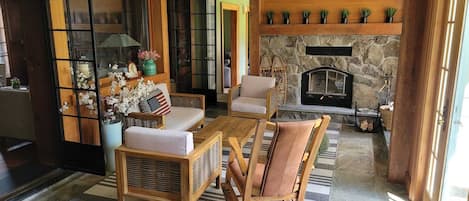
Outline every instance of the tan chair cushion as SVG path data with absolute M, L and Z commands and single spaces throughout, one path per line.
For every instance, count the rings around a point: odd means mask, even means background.
M 246 97 L 238 97 L 232 101 L 231 109 L 232 111 L 241 112 L 245 112 L 262 114 L 266 114 L 266 101 L 265 99 Z
M 170 108 L 172 112 L 166 115 L 165 129 L 176 130 L 184 131 L 189 129 L 193 127 L 196 123 L 204 119 L 204 112 L 201 108 L 179 107 L 174 106 Z
M 265 168 L 265 164 L 259 163 L 257 163 L 256 170 L 253 179 L 253 195 L 259 195 L 261 184 L 262 186 L 262 180 L 264 173 Z M 234 161 L 229 164 L 229 168 L 232 172 L 233 176 L 236 180 L 240 182 L 239 184 L 243 187 L 244 187 L 246 177 L 242 175 L 237 159 L 234 160 Z M 246 160 L 246 164 L 248 164 L 249 160 L 245 159 Z
M 255 76 L 243 75 L 242 80 L 240 96 L 243 97 L 260 98 L 265 99 L 267 91 L 272 88 L 275 87 L 275 78 L 271 77 L 265 77 Z
M 126 129 L 125 134 L 125 145 L 130 148 L 163 153 L 169 154 L 182 155 L 186 155 L 190 153 L 194 148 L 193 139 L 193 134 L 190 132 L 170 130 L 164 130 L 151 128 L 137 127 L 133 126 Z
M 278 123 L 277 131 L 274 135 L 269 152 L 263 184 L 262 191 L 262 196 L 283 196 L 293 192 L 295 184 L 297 180 L 297 175 L 302 161 L 303 155 L 309 140 L 315 121 L 303 121 L 299 122 L 286 122 Z

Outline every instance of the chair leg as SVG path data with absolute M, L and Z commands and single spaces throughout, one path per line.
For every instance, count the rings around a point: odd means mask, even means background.
M 215 181 L 216 185 L 215 188 L 220 189 L 221 185 L 221 175 L 217 176 L 219 177 L 216 177 Z
M 225 200 L 230 201 L 238 201 L 238 199 L 231 185 L 226 183 L 223 183 L 222 185 L 222 189 L 224 194 Z

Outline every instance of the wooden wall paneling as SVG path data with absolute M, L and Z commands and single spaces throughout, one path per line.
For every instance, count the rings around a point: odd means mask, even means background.
M 252 75 L 259 75 L 260 55 L 260 30 L 259 26 L 261 22 L 260 16 L 261 12 L 262 4 L 262 0 L 250 0 L 250 18 L 249 22 L 250 24 L 250 28 L 249 32 L 250 32 L 249 42 L 249 46 L 250 50 L 249 49 L 250 70 L 249 74 Z
M 410 158 L 412 154 L 412 145 L 416 135 L 419 131 L 419 125 L 421 121 L 421 116 L 422 104 L 420 104 L 422 99 L 422 70 L 426 70 L 419 64 L 422 57 L 423 43 L 423 35 L 425 35 L 425 30 L 427 10 L 427 0 L 417 0 L 415 1 L 405 1 L 403 12 L 408 13 L 413 13 L 413 16 L 404 19 L 402 35 L 401 40 L 399 64 L 396 83 L 395 107 L 393 121 L 390 149 L 389 158 L 388 179 L 393 182 L 397 182 L 404 183 L 410 180 L 408 171 Z
M 169 45 L 168 28 L 167 5 L 167 0 L 148 0 L 149 29 L 150 43 L 150 49 L 157 50 L 161 57 L 156 63 L 157 65 L 157 74 L 163 73 L 164 80 L 167 84 L 169 90 L 170 86 L 170 74 L 169 66 L 170 68 L 169 57 Z
M 23 32 L 23 27 L 16 25 L 20 22 L 26 20 L 26 16 L 22 15 L 22 6 L 23 2 L 19 0 L 15 1 L 1 0 L 4 22 L 6 38 L 8 44 L 7 49 L 9 58 L 10 66 L 11 77 L 16 77 L 20 79 L 23 85 L 28 85 L 28 75 L 27 64 L 24 52 L 28 50 L 25 49 L 25 35 Z
M 368 19 L 368 23 L 381 23 L 385 22 L 385 9 L 389 7 L 393 7 L 398 9 L 398 11 L 394 17 L 394 22 L 401 22 L 402 20 L 403 0 L 356 0 L 352 1 L 348 0 L 331 0 L 325 1 L 313 0 L 298 0 L 294 1 L 276 0 L 262 0 L 261 19 L 262 24 L 267 24 L 267 19 L 264 14 L 269 10 L 274 11 L 274 24 L 283 24 L 282 11 L 290 11 L 290 24 L 302 24 L 302 10 L 309 10 L 312 12 L 310 18 L 310 23 L 316 24 L 320 23 L 320 16 L 319 14 L 321 9 L 327 9 L 329 12 L 328 23 L 335 24 L 340 23 L 340 13 L 341 9 L 346 8 L 350 10 L 349 23 L 360 23 L 360 9 L 365 8 L 371 9 L 371 14 Z

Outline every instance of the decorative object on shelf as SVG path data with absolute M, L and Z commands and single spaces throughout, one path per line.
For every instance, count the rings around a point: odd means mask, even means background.
M 17 77 L 15 77 L 11 79 L 10 82 L 13 89 L 19 89 L 21 84 L 20 78 L 19 80 Z
M 139 77 L 138 76 L 138 71 L 135 63 L 131 62 L 128 65 L 128 72 L 125 73 L 125 76 L 130 79 L 133 78 Z
M 273 20 L 274 12 L 272 11 L 268 11 L 266 12 L 267 22 L 269 24 L 273 24 Z
M 131 47 L 141 47 L 141 44 L 137 41 L 128 35 L 126 34 L 122 34 L 118 33 L 120 34 L 112 34 L 101 43 L 98 47 L 101 48 L 119 48 L 119 55 L 117 59 L 118 61 L 116 62 L 125 64 L 128 61 L 122 61 L 124 60 L 120 57 L 123 55 L 122 52 L 122 48 Z
M 363 8 L 363 10 L 362 8 L 360 12 L 361 16 L 361 23 L 367 24 L 366 23 L 368 22 L 368 18 L 371 14 L 371 10 L 368 8 Z
M 149 76 L 157 74 L 156 64 L 153 62 L 160 58 L 160 56 L 156 51 L 152 50 L 148 51 L 139 51 L 138 56 L 138 58 L 144 60 L 143 67 L 144 74 L 145 76 Z
M 320 12 L 320 23 L 323 24 L 327 24 L 327 17 L 329 13 L 328 10 L 324 9 L 323 8 Z
M 341 12 L 341 23 L 344 24 L 348 24 L 348 19 L 350 12 L 348 9 L 342 9 Z
M 282 12 L 283 20 L 284 24 L 290 24 L 290 15 L 289 11 L 284 11 Z
M 309 24 L 309 16 L 310 18 L 311 11 L 307 10 L 304 10 L 303 13 L 303 24 Z
M 386 23 L 393 23 L 393 16 L 396 14 L 397 10 L 398 9 L 390 7 L 386 9 Z
M 77 68 L 78 72 L 85 74 L 84 75 L 84 76 L 89 77 L 90 77 L 90 70 L 88 62 L 84 61 L 79 61 L 77 65 L 79 67 Z M 81 55 L 80 60 L 86 60 L 86 57 Z

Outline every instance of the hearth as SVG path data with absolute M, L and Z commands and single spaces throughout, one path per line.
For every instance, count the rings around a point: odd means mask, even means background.
M 313 105 L 334 106 L 352 108 L 352 101 L 353 75 L 349 73 L 339 70 L 333 67 L 321 67 L 307 71 L 302 74 L 301 89 L 301 104 L 306 105 Z

